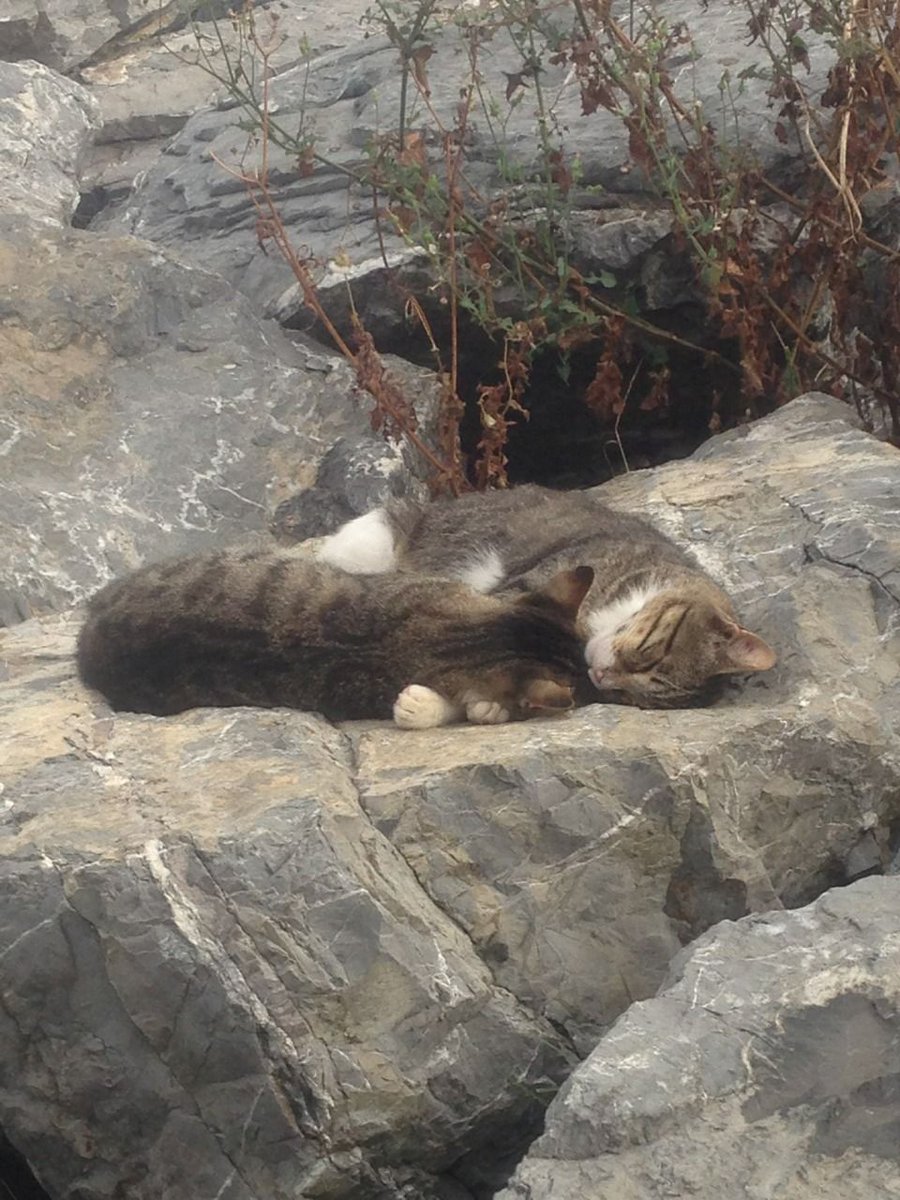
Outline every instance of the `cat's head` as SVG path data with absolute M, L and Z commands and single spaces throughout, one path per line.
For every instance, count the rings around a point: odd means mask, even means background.
M 607 647 L 588 644 L 589 673 L 601 699 L 617 700 L 649 708 L 685 707 L 702 701 L 721 676 L 767 670 L 776 663 L 776 654 L 761 637 L 741 627 L 726 610 L 707 598 L 674 589 L 655 595 L 615 633 Z
M 556 714 L 574 708 L 576 688 L 584 672 L 583 644 L 575 627 L 578 611 L 593 583 L 594 571 L 590 566 L 580 566 L 560 573 L 540 590 L 526 593 L 512 600 L 495 627 L 500 633 L 499 642 L 505 648 L 501 661 L 486 666 L 481 681 L 515 720 Z

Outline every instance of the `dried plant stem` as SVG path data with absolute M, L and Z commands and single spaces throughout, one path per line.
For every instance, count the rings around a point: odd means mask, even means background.
M 359 385 L 371 393 L 396 427 L 431 467 L 438 480 L 456 493 L 462 485 L 453 466 L 441 460 L 420 436 L 417 430 L 398 405 L 394 392 L 395 385 L 390 382 L 384 370 L 363 372 L 363 359 L 346 342 L 323 307 L 307 264 L 299 257 L 286 230 L 266 179 L 257 174 L 236 170 L 213 155 L 214 159 L 221 168 L 244 184 L 261 222 L 261 235 L 273 241 L 291 269 L 301 289 L 304 302 L 321 323 L 336 347 L 356 371 Z

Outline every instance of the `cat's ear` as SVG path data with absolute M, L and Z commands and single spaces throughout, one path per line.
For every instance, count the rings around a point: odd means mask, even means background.
M 582 565 L 575 568 L 560 572 L 541 590 L 541 594 L 549 598 L 565 611 L 567 615 L 574 619 L 594 580 L 594 570 L 591 566 Z
M 548 679 L 537 679 L 528 684 L 520 703 L 522 708 L 528 710 L 567 710 L 574 707 L 574 693 L 573 688 Z
M 774 666 L 777 660 L 776 652 L 759 636 L 741 627 L 735 622 L 722 618 L 721 627 L 726 639 L 722 650 L 721 661 L 717 673 L 721 674 L 764 671 Z

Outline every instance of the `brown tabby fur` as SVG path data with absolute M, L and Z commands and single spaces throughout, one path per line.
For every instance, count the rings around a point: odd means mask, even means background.
M 397 694 L 410 683 L 425 684 L 456 704 L 476 697 L 501 703 L 515 719 L 573 704 L 573 683 L 584 668 L 574 618 L 593 577 L 589 569 L 566 572 L 541 591 L 517 597 L 483 597 L 460 582 L 396 576 L 360 578 L 291 554 L 254 551 L 174 560 L 149 566 L 107 586 L 93 598 L 78 642 L 78 665 L 83 682 L 103 693 L 116 709 L 166 715 L 197 706 L 285 706 L 318 711 L 333 719 L 389 717 Z
M 596 580 L 579 614 L 579 629 L 586 644 L 592 633 L 591 617 L 627 600 L 632 593 L 653 587 L 662 589 L 617 631 L 612 643 L 615 660 L 598 681 L 597 689 L 584 681 L 579 700 L 616 700 L 648 707 L 674 707 L 710 700 L 716 681 L 724 675 L 769 669 L 777 656 L 761 638 L 739 626 L 730 598 L 686 553 L 645 520 L 609 508 L 587 492 L 556 492 L 532 484 L 500 492 L 466 495 L 458 500 L 421 505 L 399 502 L 388 504 L 387 512 L 401 569 L 433 574 L 454 574 L 492 549 L 503 563 L 503 577 L 491 591 L 495 594 L 537 586 L 573 563 L 590 563 Z

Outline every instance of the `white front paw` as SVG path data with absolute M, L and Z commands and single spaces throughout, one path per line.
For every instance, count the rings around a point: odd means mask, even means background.
M 509 712 L 496 701 L 480 700 L 467 703 L 466 708 L 466 717 L 469 722 L 480 724 L 499 724 L 508 722 L 510 718 Z
M 400 693 L 394 704 L 393 713 L 394 721 L 399 727 L 407 729 L 425 729 L 447 724 L 458 718 L 458 711 L 456 706 L 432 689 L 422 685 L 411 684 Z

